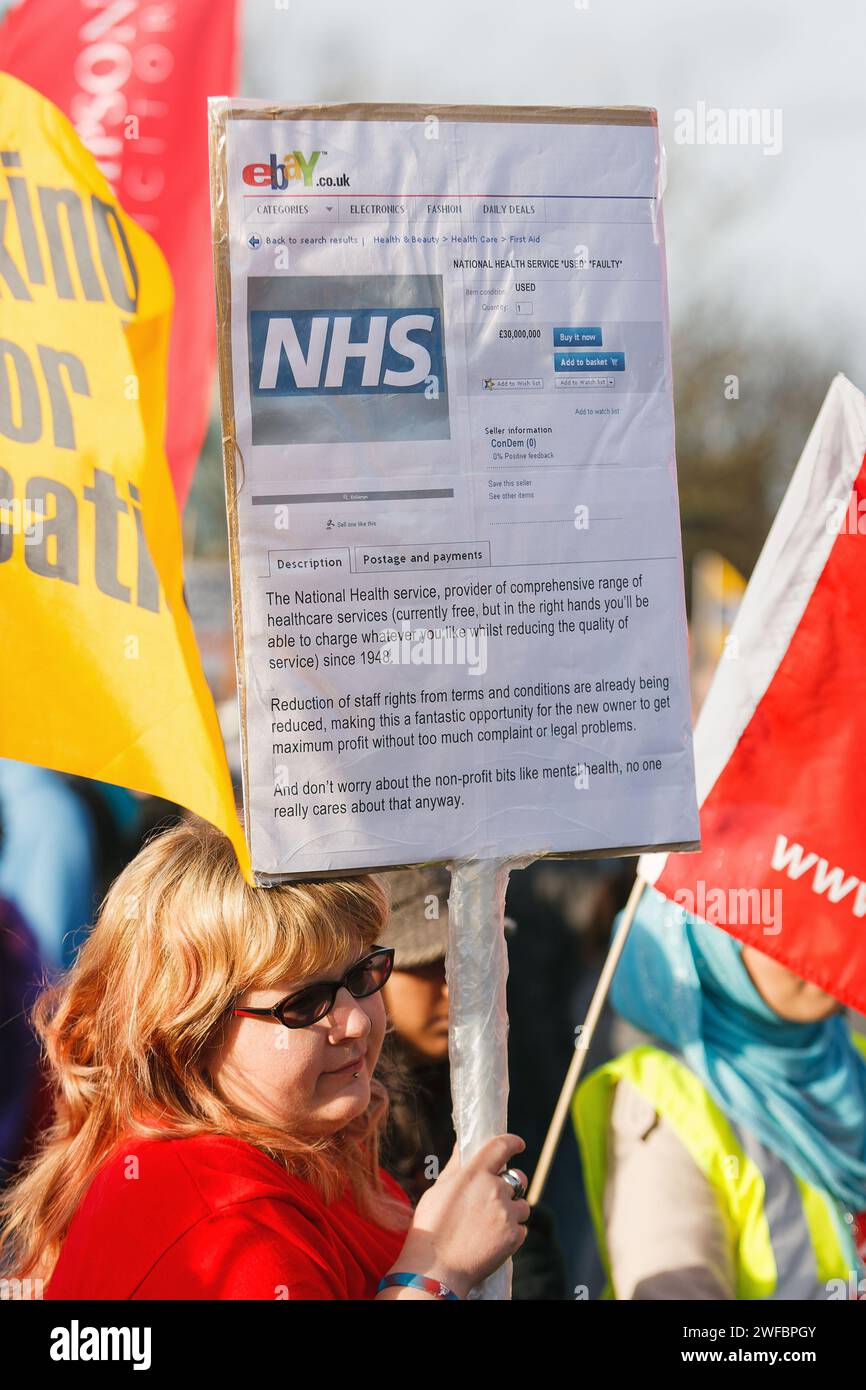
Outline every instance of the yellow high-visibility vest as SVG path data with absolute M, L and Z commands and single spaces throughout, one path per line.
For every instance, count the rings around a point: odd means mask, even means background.
M 853 1218 L 829 1194 L 798 1177 L 781 1159 L 746 1130 L 733 1124 L 718 1106 L 697 1076 L 677 1057 L 657 1047 L 646 1045 L 634 1048 L 592 1072 L 578 1088 L 572 1103 L 572 1117 L 582 1158 L 587 1199 L 609 1285 L 601 1297 L 615 1297 L 605 1237 L 603 1203 L 607 1173 L 609 1116 L 615 1088 L 621 1079 L 631 1084 L 667 1121 L 713 1189 L 734 1237 L 738 1300 L 779 1299 L 811 1300 L 855 1298 L 863 1276 L 850 1228 Z

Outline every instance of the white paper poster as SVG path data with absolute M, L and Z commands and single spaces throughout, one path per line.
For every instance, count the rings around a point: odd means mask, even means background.
M 259 880 L 451 859 L 693 846 L 699 837 L 693 770 L 656 113 L 498 108 L 319 107 L 293 110 L 220 101 L 211 108 L 216 257 L 236 632 L 244 734 L 245 815 Z

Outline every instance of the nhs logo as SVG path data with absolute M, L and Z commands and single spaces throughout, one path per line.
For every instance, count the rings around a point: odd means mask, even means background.
M 295 276 L 251 277 L 248 281 L 248 332 L 253 444 L 277 444 L 450 438 L 441 275 L 345 277 Z
M 319 310 L 259 310 L 251 312 L 250 333 L 254 363 L 259 364 L 257 390 L 285 395 L 323 391 L 351 394 L 371 394 L 386 391 L 438 391 L 442 375 L 441 316 L 438 308 L 428 307 L 421 312 L 410 309 L 352 309 L 323 312 Z

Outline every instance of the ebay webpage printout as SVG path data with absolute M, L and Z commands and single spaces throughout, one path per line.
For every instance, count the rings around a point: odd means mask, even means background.
M 699 837 L 693 770 L 656 113 L 640 109 L 320 107 L 291 110 L 221 100 L 211 104 L 212 170 L 227 487 L 243 735 L 245 816 L 258 880 L 440 860 L 693 846 Z

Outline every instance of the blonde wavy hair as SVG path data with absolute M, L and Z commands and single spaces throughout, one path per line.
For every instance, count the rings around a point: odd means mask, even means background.
M 0 1267 L 23 1277 L 50 1278 L 70 1222 L 97 1168 L 124 1134 L 154 1139 L 226 1134 L 256 1146 L 316 1187 L 327 1202 L 348 1188 L 362 1213 L 395 1230 L 409 1225 L 408 1209 L 387 1194 L 379 1173 L 379 1135 L 388 1110 L 388 1091 L 379 1064 L 367 1110 L 339 1132 L 316 1141 L 293 1136 L 227 1103 L 203 1066 L 207 1048 L 219 1039 L 233 1005 L 248 989 L 278 987 L 284 980 L 331 969 L 380 941 L 389 910 L 385 886 L 372 876 L 254 888 L 244 881 L 229 839 L 205 821 L 190 818 L 150 840 L 110 886 L 92 931 L 67 974 L 40 994 L 31 1017 L 42 1044 L 54 1098 L 54 1117 L 35 1152 L 0 1201 Z

